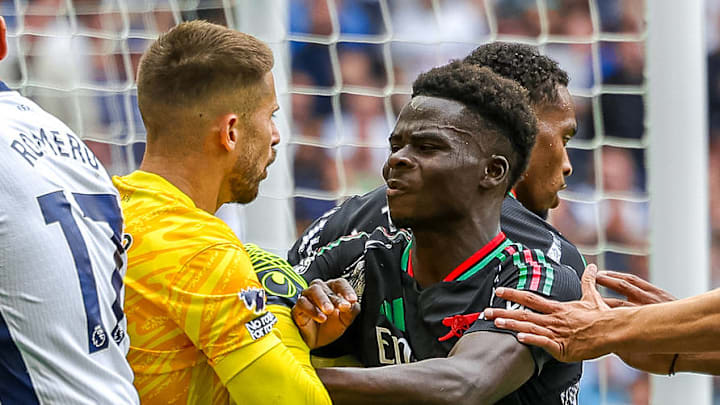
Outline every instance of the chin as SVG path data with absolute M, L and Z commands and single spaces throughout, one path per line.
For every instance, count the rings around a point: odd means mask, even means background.
M 251 190 L 245 190 L 235 193 L 231 202 L 243 204 L 247 204 L 255 200 L 258 194 L 258 188 L 256 187 Z
M 399 228 L 411 228 L 415 221 L 413 216 L 403 212 L 399 209 L 394 210 L 390 207 L 390 217 L 392 221 L 393 225 Z

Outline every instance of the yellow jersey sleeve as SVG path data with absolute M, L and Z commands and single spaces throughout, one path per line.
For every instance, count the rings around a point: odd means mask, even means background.
M 308 368 L 301 366 L 289 352 L 288 348 L 283 345 L 278 345 L 273 347 L 250 365 L 225 383 L 227 390 L 236 403 L 259 404 L 308 405 L 331 405 L 331 400 L 327 391 L 312 367 Z M 225 363 L 232 363 L 238 361 L 240 354 L 232 353 L 220 362 L 220 366 L 224 367 Z
M 232 352 L 241 352 L 242 356 L 230 367 L 223 370 L 227 375 L 223 376 L 218 373 L 221 380 L 226 379 L 237 373 L 279 343 L 279 339 L 271 333 L 273 326 L 277 321 L 276 317 L 266 309 L 266 295 L 256 277 L 246 252 L 240 247 L 230 244 L 221 244 L 205 249 L 190 259 L 176 275 L 170 283 L 167 306 L 170 316 L 197 348 L 202 351 L 213 368 L 222 357 Z

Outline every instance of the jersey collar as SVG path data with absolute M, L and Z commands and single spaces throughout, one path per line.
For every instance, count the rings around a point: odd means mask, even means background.
M 0 91 L 12 91 L 4 82 L 0 81 Z
M 511 197 L 517 200 L 516 190 L 512 189 L 506 193 Z
M 512 243 L 503 232 L 500 232 L 489 242 L 477 251 L 447 275 L 443 280 L 444 282 L 465 280 L 473 275 L 486 266 L 490 261 L 503 252 L 504 248 Z M 415 277 L 412 266 L 412 240 L 406 248 L 401 259 L 401 266 L 402 270 L 407 272 L 411 277 Z

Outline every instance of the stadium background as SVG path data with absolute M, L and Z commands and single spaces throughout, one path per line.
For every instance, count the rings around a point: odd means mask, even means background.
M 579 130 L 569 147 L 574 170 L 560 207 L 552 212 L 551 221 L 601 267 L 631 272 L 649 279 L 649 212 L 647 148 L 649 141 L 644 116 L 648 94 L 644 76 L 647 30 L 644 0 L 237 0 L 115 1 L 105 0 L 56 0 L 0 1 L 0 6 L 9 26 L 10 59 L 0 64 L 0 78 L 69 124 L 88 143 L 112 174 L 126 174 L 137 167 L 142 157 L 144 132 L 136 105 L 134 78 L 139 57 L 152 40 L 179 21 L 200 18 L 255 33 L 272 45 L 277 61 L 275 69 L 282 111 L 278 118 L 282 140 L 279 158 L 261 192 L 260 200 L 249 207 L 224 207 L 221 214 L 244 239 L 281 253 L 305 226 L 346 196 L 370 190 L 381 183 L 380 168 L 387 153 L 387 138 L 400 107 L 408 99 L 412 80 L 421 71 L 465 55 L 476 46 L 497 38 L 538 44 L 544 52 L 558 60 L 571 77 L 570 88 L 576 102 Z M 712 235 L 710 287 L 720 287 L 720 6 L 717 1 L 707 1 L 710 210 Z M 649 404 L 649 376 L 626 367 L 613 356 L 586 364 L 581 391 L 581 404 Z M 714 403 L 720 404 L 720 389 L 716 389 Z

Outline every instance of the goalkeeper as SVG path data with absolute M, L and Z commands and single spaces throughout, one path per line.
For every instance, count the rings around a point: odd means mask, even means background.
M 200 20 L 177 25 L 151 45 L 142 57 L 138 73 L 138 103 L 147 132 L 147 144 L 140 170 L 113 180 L 120 193 L 126 225 L 128 257 L 126 309 L 131 346 L 127 358 L 135 374 L 135 384 L 143 404 L 224 404 L 233 403 L 264 404 L 330 404 L 330 398 L 307 360 L 307 351 L 286 311 L 267 312 L 266 293 L 256 275 L 246 250 L 230 228 L 213 214 L 225 202 L 249 203 L 256 197 L 259 186 L 275 156 L 274 148 L 280 137 L 271 117 L 278 108 L 272 75 L 273 55 L 265 44 L 251 36 Z M 357 298 L 347 295 L 346 311 Z M 279 283 L 277 274 L 270 279 Z

